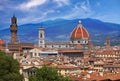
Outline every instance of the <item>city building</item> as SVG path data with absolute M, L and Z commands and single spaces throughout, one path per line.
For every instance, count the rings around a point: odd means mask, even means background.
M 54 50 L 47 50 L 40 48 L 36 48 L 29 50 L 30 57 L 40 57 L 45 56 L 58 55 L 58 51 Z
M 74 80 L 75 81 L 120 81 L 120 46 L 110 46 L 110 39 L 108 36 L 106 39 L 106 46 L 95 46 L 94 49 L 91 40 L 91 38 L 87 30 L 82 26 L 82 22 L 80 20 L 78 23 L 77 27 L 74 28 L 70 35 L 70 41 L 62 42 L 46 42 L 45 39 L 45 30 L 43 27 L 39 28 L 38 39 L 38 47 L 30 43 L 23 43 L 19 42 L 17 35 L 18 28 L 17 25 L 17 19 L 14 15 L 11 20 L 10 30 L 11 32 L 11 42 L 8 43 L 7 47 L 9 50 L 10 51 L 14 53 L 14 55 L 18 53 L 23 55 L 20 56 L 20 58 L 15 58 L 19 61 L 20 65 L 20 73 L 24 75 L 24 77 L 25 81 L 28 81 L 29 76 L 33 75 L 35 74 L 35 70 L 36 68 L 40 68 L 44 65 L 45 65 L 56 68 L 59 71 L 57 72 L 63 76 L 67 76 Z M 0 40 L 0 50 L 1 50 L 6 47 L 3 46 L 5 46 L 5 42 L 2 40 Z M 26 55 L 24 54 L 25 52 L 26 54 Z

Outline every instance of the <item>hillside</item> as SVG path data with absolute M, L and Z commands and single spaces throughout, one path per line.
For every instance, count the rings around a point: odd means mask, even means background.
M 42 25 L 45 29 L 46 42 L 47 41 L 67 41 L 71 40 L 68 38 L 70 38 L 70 34 L 75 27 L 77 26 L 78 22 L 80 19 L 67 20 L 63 19 L 57 19 L 55 20 L 51 20 L 38 23 L 32 24 L 26 24 L 18 26 L 18 37 L 19 41 L 25 42 L 29 42 L 37 44 L 38 40 L 38 30 L 41 26 Z M 120 46 L 120 25 L 118 24 L 111 23 L 105 22 L 103 22 L 99 20 L 87 18 L 88 19 L 81 19 L 83 26 L 87 29 L 91 36 L 92 40 L 95 45 L 104 45 L 105 41 L 105 39 L 108 35 L 110 37 L 112 45 L 117 45 L 119 44 Z M 9 27 L 8 29 L 0 30 L 0 38 L 5 40 L 7 42 L 11 41 L 10 40 L 10 32 Z

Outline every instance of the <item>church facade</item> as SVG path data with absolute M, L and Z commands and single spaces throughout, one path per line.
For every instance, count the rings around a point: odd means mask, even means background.
M 85 26 L 83 26 L 81 21 L 79 21 L 77 27 L 75 27 L 73 31 L 71 33 L 70 37 L 70 41 L 64 42 L 45 42 L 45 29 L 43 28 L 39 28 L 39 36 L 38 34 L 39 39 L 38 43 L 39 47 L 46 48 L 62 49 L 89 49 L 91 44 L 91 41 L 90 36 L 88 32 L 84 27 Z

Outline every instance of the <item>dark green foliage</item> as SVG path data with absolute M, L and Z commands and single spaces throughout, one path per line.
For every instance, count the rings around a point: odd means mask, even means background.
M 19 70 L 19 62 L 18 64 L 17 60 L 15 60 L 11 57 L 13 56 L 8 55 L 7 56 L 4 52 L 0 51 L 0 81 L 22 81 L 23 77 L 24 76 L 20 75 Z
M 68 77 L 64 77 L 62 81 L 74 81 L 72 80 Z
M 43 68 L 37 69 L 36 70 L 36 75 L 31 76 L 29 77 L 29 81 L 72 81 L 70 78 L 66 77 L 65 78 L 58 74 L 57 70 L 54 68 L 46 66 L 41 67 Z
M 37 81 L 37 77 L 35 76 L 30 76 L 29 79 L 29 81 Z

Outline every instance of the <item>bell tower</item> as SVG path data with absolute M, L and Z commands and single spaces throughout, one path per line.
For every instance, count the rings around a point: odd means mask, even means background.
M 110 38 L 108 36 L 106 39 L 106 49 L 109 50 L 110 50 Z
M 88 39 L 88 50 L 91 50 L 92 48 L 92 44 L 90 36 Z
M 39 47 L 40 47 L 44 48 L 45 46 L 45 37 L 44 33 L 45 35 L 44 28 L 42 27 L 40 28 L 39 29 L 39 38 L 38 36 L 39 40 L 38 43 Z
M 17 29 L 18 31 L 17 23 L 17 19 L 13 14 L 13 17 L 11 19 L 10 31 L 11 33 L 11 43 L 19 42 L 17 40 Z

